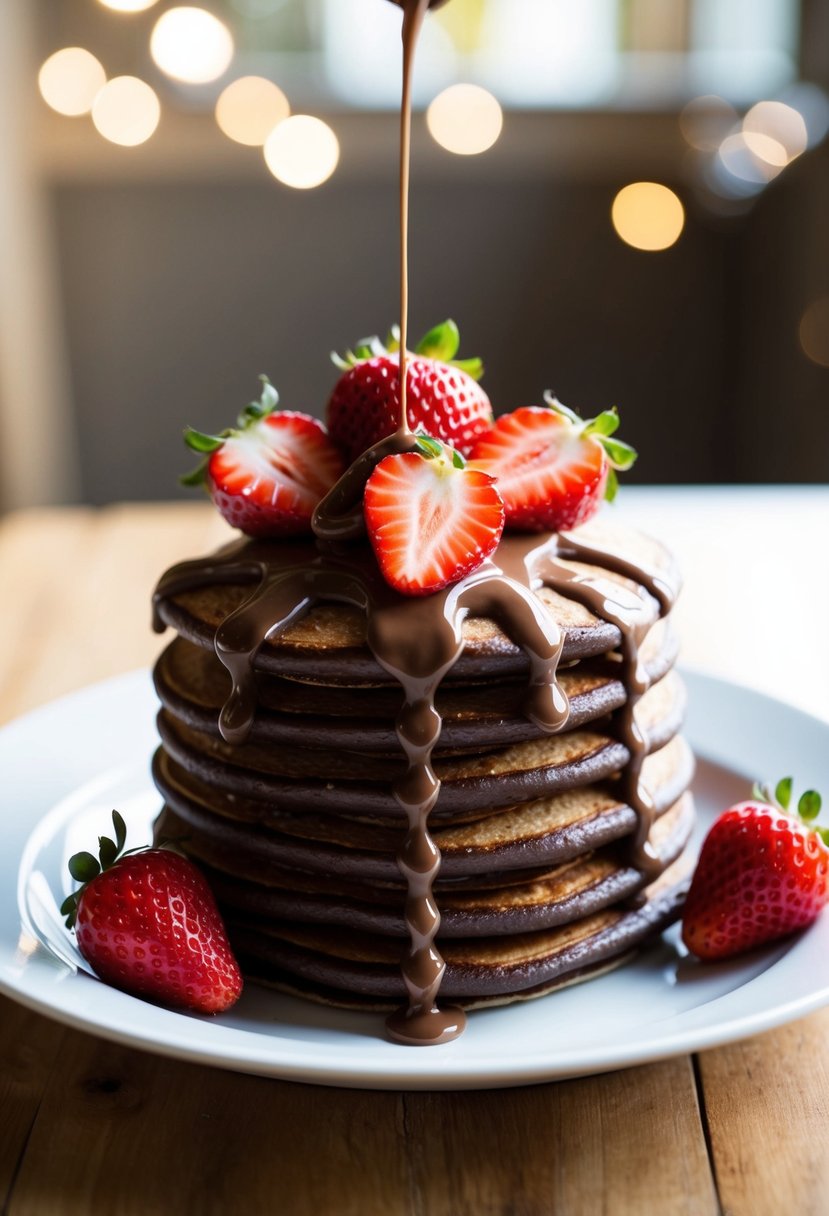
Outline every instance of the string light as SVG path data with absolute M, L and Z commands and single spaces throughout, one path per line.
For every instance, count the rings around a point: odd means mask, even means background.
M 287 98 L 280 88 L 270 80 L 255 75 L 236 79 L 223 90 L 216 103 L 215 115 L 218 125 L 225 135 L 237 142 L 250 146 L 262 146 L 272 130 L 290 114 L 290 107 Z
M 41 66 L 38 77 L 38 85 L 42 97 L 51 108 L 66 116 L 78 116 L 89 112 L 97 95 L 106 82 L 106 74 L 99 60 L 88 51 L 79 47 L 69 47 L 56 51 Z
M 264 157 L 270 172 L 283 184 L 299 189 L 308 189 L 320 185 L 333 174 L 339 159 L 339 145 L 336 135 L 328 125 L 318 118 L 306 115 L 294 115 L 279 123 L 264 143 Z
M 629 245 L 642 251 L 660 251 L 671 247 L 678 239 L 684 227 L 684 208 L 678 196 L 666 186 L 653 182 L 636 182 L 626 186 L 618 192 L 612 205 L 611 216 L 613 225 L 620 238 Z
M 160 103 L 153 89 L 143 81 L 133 76 L 121 76 L 110 80 L 96 97 L 92 110 L 92 117 L 95 127 L 104 138 L 118 145 L 132 147 L 144 143 L 155 131 L 160 118 Z
M 497 99 L 485 89 L 472 84 L 457 84 L 446 89 L 433 99 L 427 110 L 426 119 L 428 129 L 436 142 L 447 150 L 459 155 L 476 155 L 484 152 L 494 145 L 500 135 L 503 124 L 503 112 Z
M 233 39 L 227 26 L 212 14 L 201 8 L 186 6 L 169 9 L 160 16 L 153 29 L 150 41 L 150 51 L 155 64 L 168 76 L 186 83 L 197 84 L 208 83 L 218 78 L 227 70 L 234 53 Z

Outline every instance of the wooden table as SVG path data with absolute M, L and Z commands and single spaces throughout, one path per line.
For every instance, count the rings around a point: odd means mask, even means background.
M 600 1077 L 521 1089 L 451 1094 L 359 1092 L 275 1082 L 162 1059 L 71 1031 L 0 998 L 0 1210 L 10 1216 L 227 1213 L 451 1216 L 502 1214 L 730 1214 L 734 1216 L 829 1212 L 829 1010 L 738 1045 Z M 160 645 L 148 628 L 148 596 L 156 577 L 172 560 L 197 553 L 224 538 L 223 526 L 206 506 L 49 510 L 12 516 L 0 526 L 0 719 L 7 719 L 82 684 L 150 662 Z M 710 610 L 712 569 L 733 598 L 745 585 L 755 567 L 777 535 L 791 546 L 790 524 L 807 509 L 813 535 L 829 535 L 829 492 L 727 492 L 628 490 L 624 510 L 631 518 L 654 518 L 683 555 L 690 581 L 684 612 L 692 659 L 704 650 L 693 616 Z M 728 544 L 723 503 L 735 520 L 752 521 L 736 547 Z M 2 789 L 2 815 L 14 815 L 14 790 Z M 790 561 L 795 584 L 815 578 Z

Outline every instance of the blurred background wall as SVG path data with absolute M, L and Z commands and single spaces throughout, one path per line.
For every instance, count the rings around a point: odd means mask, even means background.
M 619 405 L 626 437 L 642 454 L 631 479 L 650 482 L 826 481 L 829 466 L 829 3 L 816 0 L 453 0 L 429 21 L 418 68 L 412 200 L 412 330 L 417 334 L 449 315 L 461 325 L 462 355 L 482 354 L 495 409 L 537 402 L 547 387 L 583 412 Z M 397 321 L 396 117 L 400 13 L 385 0 L 207 0 L 200 6 L 221 24 L 176 27 L 177 6 L 164 0 L 4 0 L 0 15 L 0 496 L 5 508 L 34 502 L 169 498 L 179 494 L 176 478 L 190 463 L 179 437 L 184 424 L 221 429 L 257 391 L 257 374 L 268 372 L 286 406 L 321 414 L 336 374 L 327 354 Z M 290 109 L 323 119 L 340 145 L 337 166 L 317 187 L 298 189 L 277 180 L 258 147 L 235 141 L 216 122 L 234 126 L 228 84 L 250 75 L 266 81 L 248 104 L 237 90 L 236 138 L 283 130 L 283 145 L 268 141 L 277 173 L 315 172 L 311 130 L 291 153 L 284 116 Z M 504 124 L 494 144 L 472 155 L 497 132 L 498 107 L 479 94 L 449 94 L 432 112 L 430 133 L 423 110 L 456 82 L 474 83 L 500 102 Z M 624 186 L 656 182 L 668 191 L 627 195 L 613 205 Z M 83 48 L 89 58 L 49 58 L 67 48 Z

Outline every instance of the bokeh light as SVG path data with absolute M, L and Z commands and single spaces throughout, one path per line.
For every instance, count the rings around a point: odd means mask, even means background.
M 269 170 L 283 184 L 299 189 L 308 189 L 320 185 L 332 175 L 339 160 L 339 143 L 333 130 L 323 120 L 307 115 L 295 115 L 280 122 L 268 137 L 264 145 L 264 157 Z
M 753 187 L 763 187 L 779 174 L 786 162 L 786 151 L 781 145 L 769 137 L 756 135 L 750 143 L 745 133 L 739 132 L 728 136 L 721 145 L 716 159 L 729 176 Z
M 742 126 L 743 134 L 748 145 L 758 156 L 772 164 L 785 165 L 805 151 L 808 145 L 808 133 L 803 116 L 794 108 L 780 101 L 760 101 L 750 108 L 745 117 Z M 784 159 L 780 161 L 770 158 L 763 149 L 763 141 L 770 141 L 782 149 Z
M 237 142 L 250 146 L 260 146 L 264 144 L 271 131 L 290 114 L 290 106 L 286 96 L 278 86 L 271 81 L 259 76 L 246 76 L 233 81 L 222 92 L 217 101 L 215 113 L 218 125 L 225 135 Z
M 803 118 L 807 131 L 808 144 L 810 148 L 817 146 L 829 132 L 829 98 L 821 87 L 811 82 L 797 81 L 786 87 L 779 95 L 779 99 L 798 111 Z
M 157 0 L 98 0 L 102 5 L 107 8 L 115 11 L 127 13 L 133 13 L 145 11 L 157 3 Z
M 684 107 L 679 116 L 680 129 L 686 141 L 693 147 L 701 151 L 715 151 L 723 140 L 735 127 L 738 122 L 738 115 L 733 106 L 723 98 L 716 95 L 705 95 L 693 99 Z
M 43 98 L 51 108 L 66 116 L 78 116 L 89 112 L 97 95 L 106 82 L 106 74 L 99 60 L 88 51 L 79 47 L 66 47 L 52 54 L 41 66 L 38 77 L 39 90 Z
M 801 347 L 808 358 L 819 366 L 829 368 L 829 296 L 823 296 L 812 302 L 805 311 L 800 323 L 799 332 Z
M 95 127 L 104 138 L 116 144 L 131 147 L 144 143 L 155 131 L 160 118 L 160 103 L 153 89 L 143 81 L 133 76 L 122 76 L 111 79 L 97 95 L 92 111 L 92 117 Z
M 227 70 L 234 53 L 233 39 L 227 26 L 212 14 L 201 8 L 185 6 L 171 8 L 160 16 L 153 29 L 150 42 L 151 55 L 157 66 L 168 76 L 186 83 L 199 84 L 210 82 L 218 78 Z
M 660 251 L 671 247 L 678 239 L 684 227 L 684 208 L 678 196 L 666 186 L 653 182 L 636 182 L 626 186 L 617 193 L 611 211 L 612 223 L 619 237 L 630 246 L 643 251 Z
M 497 140 L 503 127 L 503 112 L 497 99 L 485 89 L 471 84 L 456 84 L 446 89 L 433 99 L 427 110 L 426 120 L 429 131 L 437 143 L 450 152 L 460 155 L 475 155 L 487 151 Z

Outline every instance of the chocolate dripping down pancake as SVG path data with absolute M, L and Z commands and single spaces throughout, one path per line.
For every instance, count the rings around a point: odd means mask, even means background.
M 401 896 L 403 885 L 400 877 L 383 882 L 362 871 L 359 857 L 352 858 L 350 877 L 262 863 L 253 838 L 246 854 L 222 848 L 208 833 L 202 835 L 168 808 L 159 824 L 158 835 L 175 842 L 202 867 L 229 923 L 239 918 L 262 927 L 279 923 L 331 925 L 400 938 L 407 936 Z M 445 876 L 436 886 L 441 904 L 441 923 L 437 939 L 510 935 L 565 924 L 629 898 L 645 886 L 645 876 L 626 862 L 623 846 L 611 845 L 552 866 L 474 873 L 454 879 Z M 687 842 L 693 822 L 693 806 L 687 793 L 657 820 L 650 836 L 662 871 L 677 860 Z
M 400 752 L 401 711 L 425 687 L 443 731 L 409 753 L 409 764 L 427 771 L 433 746 L 437 794 L 429 825 L 443 861 L 434 883 L 438 903 L 447 899 L 445 941 L 518 938 L 603 916 L 613 918 L 590 935 L 591 952 L 549 953 L 511 968 L 496 951 L 486 965 L 509 976 L 515 995 L 545 989 L 606 966 L 613 953 L 626 952 L 676 912 L 681 882 L 634 915 L 624 902 L 647 882 L 654 891 L 685 842 L 691 811 L 683 793 L 691 777 L 691 755 L 678 735 L 685 695 L 672 667 L 676 648 L 667 618 L 676 588 L 675 572 L 666 551 L 646 539 L 593 525 L 557 537 L 509 537 L 476 574 L 426 601 L 403 600 L 381 582 L 367 547 L 238 542 L 210 558 L 176 567 L 161 581 L 155 601 L 157 625 L 172 624 L 181 635 L 159 660 L 155 678 L 163 706 L 155 777 L 168 805 L 163 828 L 182 834 L 185 849 L 211 869 L 252 974 L 290 989 L 309 985 L 335 993 L 338 1003 L 391 994 L 368 987 L 349 962 L 350 994 L 335 977 L 339 947 L 293 932 L 356 933 L 371 938 L 407 927 L 400 866 L 402 789 L 408 771 Z M 509 999 L 509 988 L 483 989 L 476 979 L 461 1000 Z M 463 968 L 455 952 L 446 975 Z M 394 993 L 406 992 L 399 970 Z M 312 955 L 311 969 L 293 956 Z
M 359 814 L 331 816 L 277 811 L 268 804 L 231 795 L 218 797 L 209 784 L 193 779 L 160 749 L 154 764 L 154 780 L 176 818 L 187 825 L 186 848 L 216 866 L 220 863 L 232 873 L 266 883 L 271 869 L 297 868 L 303 872 L 362 877 L 387 884 L 403 885 L 395 855 L 399 846 L 400 825 L 370 819 Z M 589 785 L 501 810 L 462 824 L 434 828 L 433 835 L 443 861 L 434 889 L 470 875 L 508 872 L 569 861 L 605 844 L 631 836 L 638 823 L 635 811 L 619 796 L 618 782 Z M 656 820 L 681 797 L 691 778 L 692 762 L 688 748 L 679 737 L 651 759 L 659 767 L 648 774 L 656 792 Z
M 441 952 L 446 964 L 442 987 L 444 997 L 468 1009 L 540 996 L 568 983 L 576 982 L 625 959 L 630 952 L 669 925 L 678 914 L 688 884 L 690 865 L 681 858 L 654 880 L 633 903 L 621 903 L 554 928 L 505 936 L 441 940 Z M 399 945 L 392 939 L 345 929 L 289 924 L 265 926 L 258 920 L 245 922 L 230 922 L 235 944 L 248 973 L 261 982 L 326 1003 L 349 1007 L 394 1008 L 406 997 L 399 966 Z

